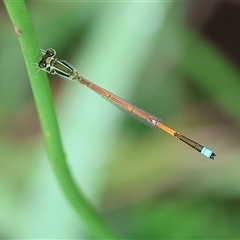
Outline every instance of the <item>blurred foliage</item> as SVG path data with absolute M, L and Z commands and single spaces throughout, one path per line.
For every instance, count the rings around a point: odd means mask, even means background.
M 69 164 L 76 179 L 88 198 L 102 213 L 109 223 L 123 238 L 239 238 L 240 196 L 239 179 L 239 128 L 240 76 L 239 69 L 214 45 L 189 26 L 187 19 L 189 3 L 178 3 L 94 2 L 36 2 L 28 1 L 28 5 L 42 48 L 55 47 L 60 57 L 70 62 L 88 79 L 163 119 L 166 124 L 212 149 L 217 154 L 216 161 L 210 161 L 180 142 L 159 131 L 155 131 L 125 115 L 88 90 L 79 85 L 51 77 L 51 83 Z M 67 205 L 53 177 L 44 152 L 38 120 L 20 48 L 11 24 L 3 5 L 1 5 L 0 24 L 2 33 L 0 37 L 0 124 L 1 128 L 0 143 L 0 238 L 82 238 L 89 236 L 72 211 Z M 78 160 L 80 155 L 84 162 Z

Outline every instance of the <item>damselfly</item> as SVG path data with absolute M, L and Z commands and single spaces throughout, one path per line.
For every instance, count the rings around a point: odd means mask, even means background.
M 123 99 L 91 82 L 80 75 L 73 67 L 63 60 L 56 57 L 56 51 L 50 48 L 46 50 L 41 49 L 42 57 L 38 64 L 39 68 L 45 71 L 50 74 L 54 75 L 58 75 L 68 80 L 75 81 L 80 83 L 89 88 L 113 104 L 121 110 L 129 114 L 138 120 L 147 125 L 156 129 L 161 129 L 171 135 L 192 147 L 206 157 L 212 159 L 217 155 L 211 151 L 211 150 L 200 144 L 188 138 L 176 131 L 164 125 L 162 120 L 147 112 L 135 106 Z

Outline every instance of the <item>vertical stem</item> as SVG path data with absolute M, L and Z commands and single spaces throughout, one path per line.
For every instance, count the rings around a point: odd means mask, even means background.
M 67 165 L 64 151 L 62 145 L 59 129 L 55 112 L 52 95 L 46 74 L 41 71 L 36 74 L 36 70 L 32 63 L 38 62 L 40 58 L 40 50 L 38 42 L 31 19 L 24 1 L 22 0 L 15 1 L 5 0 L 4 2 L 14 27 L 16 33 L 19 39 L 26 65 L 31 85 L 39 116 L 49 160 L 52 166 L 53 171 L 66 197 L 74 209 L 81 219 L 86 225 L 92 235 L 99 238 L 114 238 L 116 237 L 108 227 L 98 213 L 79 190 L 74 181 Z

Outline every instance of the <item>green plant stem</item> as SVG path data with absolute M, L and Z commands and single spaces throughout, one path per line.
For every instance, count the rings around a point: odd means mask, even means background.
M 51 92 L 46 73 L 41 71 L 36 74 L 36 69 L 33 64 L 34 63 L 39 61 L 40 57 L 40 50 L 38 42 L 30 16 L 23 0 L 15 1 L 5 0 L 4 2 L 14 27 L 16 33 L 19 39 L 26 65 L 32 89 L 38 112 L 43 133 L 48 156 L 55 175 L 66 197 L 81 219 L 86 225 L 93 236 L 100 238 L 114 238 L 116 237 L 108 227 L 98 213 L 87 200 L 81 192 L 80 192 L 73 179 L 66 163 L 66 158 L 63 149 L 58 125 L 57 121 Z

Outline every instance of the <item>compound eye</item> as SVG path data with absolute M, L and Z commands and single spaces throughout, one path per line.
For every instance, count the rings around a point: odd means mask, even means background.
M 46 61 L 43 61 L 43 60 L 39 62 L 38 65 L 40 68 L 46 68 L 46 64 L 47 66 Z
M 48 57 L 52 57 L 56 55 L 56 51 L 53 49 L 47 49 L 46 52 L 45 56 L 46 55 Z

